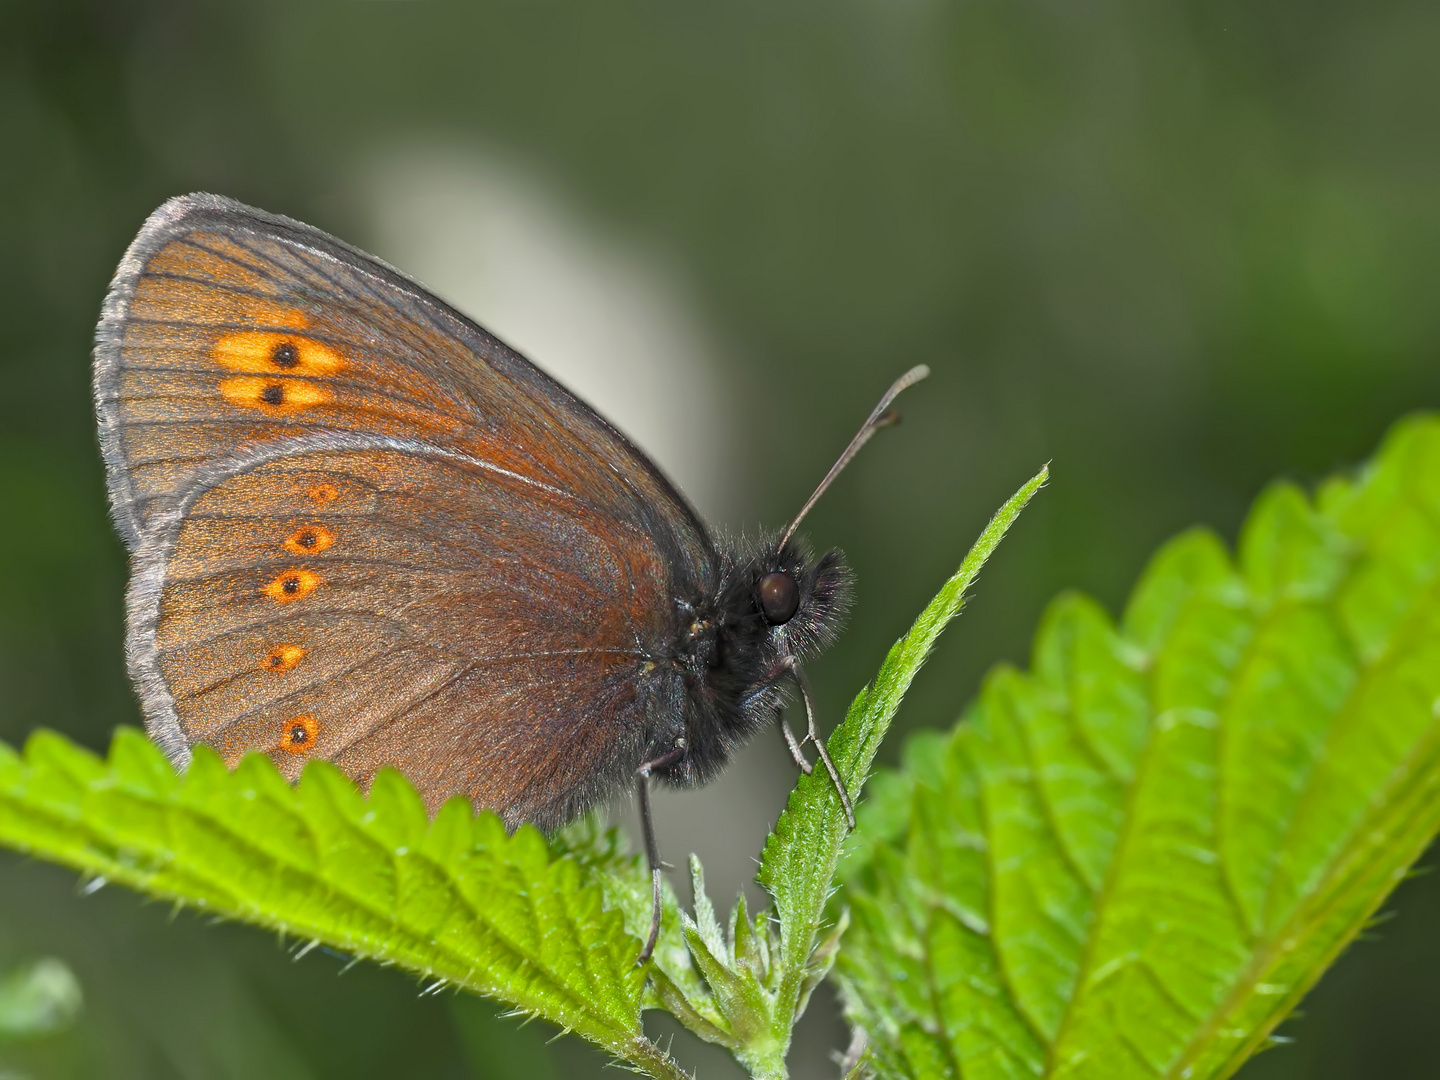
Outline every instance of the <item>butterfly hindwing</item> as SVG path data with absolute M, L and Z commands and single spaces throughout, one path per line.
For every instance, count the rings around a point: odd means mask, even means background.
M 162 510 L 141 542 L 130 597 L 130 661 L 155 738 L 180 763 L 194 742 L 208 743 L 232 763 L 249 750 L 265 751 L 292 777 L 308 759 L 323 756 L 363 782 L 385 764 L 404 770 L 432 805 L 457 792 L 514 820 L 560 821 L 615 782 L 646 737 L 646 717 L 665 702 L 646 698 L 681 690 L 637 673 L 663 645 L 666 576 L 660 552 L 639 533 L 621 531 L 584 501 L 444 448 L 377 437 L 332 435 L 273 445 L 198 477 L 175 504 Z

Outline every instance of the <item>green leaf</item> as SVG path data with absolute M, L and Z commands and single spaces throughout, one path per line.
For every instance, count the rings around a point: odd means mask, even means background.
M 1260 498 L 1243 530 L 1237 560 L 1209 532 L 1190 531 L 1162 548 L 1143 575 L 1118 628 L 1092 600 L 1069 594 L 1052 604 L 1038 633 L 1030 672 L 996 669 L 953 733 L 912 738 L 901 771 L 886 776 L 861 817 L 862 843 L 841 869 L 854 920 L 837 967 L 850 1017 L 869 1033 L 871 1058 L 886 1076 L 1210 1079 L 1234 1074 L 1360 929 L 1440 828 L 1440 420 L 1419 418 L 1398 425 L 1362 476 L 1326 483 L 1314 504 L 1290 485 L 1275 485 Z
M 644 972 L 634 964 L 641 943 L 603 899 L 609 861 L 572 837 L 571 853 L 553 853 L 537 830 L 524 826 L 511 837 L 494 814 L 473 815 L 467 803 L 452 799 L 430 822 L 414 789 L 395 772 L 381 771 L 366 798 L 333 766 L 313 762 L 293 789 L 263 756 L 247 757 L 232 774 L 203 746 L 183 779 L 176 776 L 155 747 L 139 732 L 121 729 L 105 762 L 54 733 L 38 732 L 29 739 L 23 758 L 0 743 L 0 843 L 184 905 L 278 930 L 289 937 L 405 968 L 429 980 L 485 994 L 583 1035 L 653 1077 L 685 1075 L 643 1034 L 640 1021 Z
M 773 916 L 749 921 L 742 901 L 731 916 L 729 934 L 724 933 L 705 892 L 699 862 L 692 859 L 694 919 L 684 918 L 684 935 L 700 979 L 657 952 L 656 988 L 660 1002 L 703 1038 L 724 1045 L 757 1077 L 783 1077 L 792 1028 L 804 1011 L 811 993 L 832 967 L 847 918 L 842 912 L 827 921 L 825 909 L 848 828 L 838 793 L 825 770 L 820 767 L 800 780 L 766 845 L 758 879 L 776 901 Z M 1021 511 L 1048 478 L 1048 467 L 1028 482 L 995 514 L 957 571 L 888 654 L 873 684 L 860 692 L 827 746 L 851 797 L 857 800 L 880 744 L 903 697 L 944 627 L 959 613 L 966 592 Z

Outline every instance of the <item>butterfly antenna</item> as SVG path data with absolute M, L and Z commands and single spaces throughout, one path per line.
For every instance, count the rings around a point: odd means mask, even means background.
M 930 375 L 928 366 L 921 364 L 912 368 L 893 383 L 872 411 L 869 417 L 825 476 L 781 537 L 779 546 L 783 547 L 789 540 L 804 518 L 840 473 L 877 431 L 898 421 L 901 414 L 888 408 L 897 396 L 906 389 Z

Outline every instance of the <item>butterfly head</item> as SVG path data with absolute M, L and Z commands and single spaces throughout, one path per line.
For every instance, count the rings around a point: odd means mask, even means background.
M 734 585 L 721 599 L 727 618 L 739 627 L 752 627 L 759 633 L 766 658 L 781 664 L 799 662 L 817 654 L 832 644 L 843 624 L 851 599 L 851 575 L 839 551 L 830 551 L 816 560 L 799 540 L 789 538 L 782 544 L 770 543 L 738 566 Z
M 816 558 L 798 538 L 772 538 L 753 545 L 738 545 L 726 556 L 719 584 L 709 602 L 693 610 L 682 651 L 690 672 L 690 718 L 686 726 L 687 754 L 666 776 L 680 784 L 703 782 L 724 767 L 734 749 L 763 727 L 774 722 L 778 710 L 794 689 L 794 667 L 824 650 L 835 640 L 844 622 L 851 600 L 851 575 L 838 550 Z

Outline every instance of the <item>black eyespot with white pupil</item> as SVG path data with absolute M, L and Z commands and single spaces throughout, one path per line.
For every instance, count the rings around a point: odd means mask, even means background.
M 786 623 L 795 615 L 799 605 L 799 588 L 792 576 L 784 571 L 772 571 L 762 576 L 756 586 L 756 600 L 765 618 L 772 626 Z
M 299 353 L 295 345 L 288 341 L 282 341 L 274 347 L 271 356 L 272 362 L 278 367 L 288 369 L 296 367 L 299 362 Z

